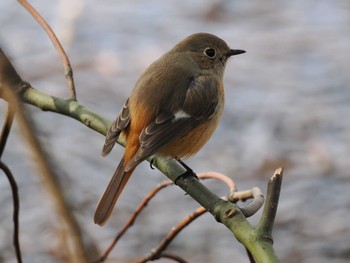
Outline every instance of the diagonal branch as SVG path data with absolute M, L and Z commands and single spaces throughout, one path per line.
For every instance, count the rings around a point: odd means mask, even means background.
M 177 225 L 171 229 L 171 230 L 156 248 L 152 249 L 150 253 L 138 260 L 138 263 L 144 263 L 150 260 L 154 260 L 160 258 L 162 254 L 162 250 L 163 252 L 168 246 L 184 228 L 196 219 L 208 211 L 204 207 L 199 207 L 192 213 L 185 218 Z

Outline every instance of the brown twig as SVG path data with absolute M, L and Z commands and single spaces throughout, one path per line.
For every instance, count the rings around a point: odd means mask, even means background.
M 200 180 L 210 179 L 214 179 L 219 180 L 223 182 L 229 187 L 230 193 L 229 195 L 233 195 L 237 190 L 235 182 L 229 177 L 223 174 L 215 172 L 207 172 L 205 173 L 201 173 L 197 174 L 198 178 L 202 179 Z
M 8 108 L 2 130 L 0 136 L 0 161 L 5 148 L 8 137 L 9 136 L 13 121 L 15 113 L 15 112 L 11 104 L 8 104 Z
M 64 71 L 68 84 L 70 91 L 70 95 L 71 99 L 77 100 L 76 92 L 75 87 L 73 75 L 73 70 L 70 63 L 69 59 L 64 50 L 57 37 L 51 28 L 48 24 L 32 5 L 25 0 L 18 0 L 19 3 L 32 15 L 43 28 L 45 30 L 62 60 L 64 67 Z
M 160 256 L 160 258 L 166 258 L 176 261 L 180 263 L 188 263 L 187 261 L 180 257 L 179 256 L 168 253 L 162 253 Z
M 13 236 L 13 246 L 14 244 L 16 254 L 17 262 L 20 263 L 22 262 L 21 252 L 20 248 L 19 237 L 19 208 L 20 204 L 19 201 L 18 188 L 15 180 L 9 168 L 1 161 L 0 162 L 0 169 L 3 170 L 9 181 L 11 188 L 13 200 L 14 209 L 13 214 L 14 229 Z
M 181 231 L 182 230 L 197 218 L 208 211 L 204 208 L 202 207 L 198 207 L 194 212 L 189 215 L 184 219 L 170 231 L 157 247 L 151 250 L 151 252 L 143 257 L 137 262 L 140 263 L 144 263 L 150 260 L 154 260 L 159 258 L 161 254 Z
M 125 233 L 134 223 L 137 218 L 142 211 L 147 205 L 150 200 L 162 189 L 168 186 L 173 184 L 173 182 L 169 180 L 167 180 L 160 183 L 150 191 L 137 208 L 131 216 L 127 223 L 125 225 L 122 229 L 116 236 L 112 242 L 97 262 L 104 262 L 107 258 L 109 254 L 112 250 L 119 240 Z

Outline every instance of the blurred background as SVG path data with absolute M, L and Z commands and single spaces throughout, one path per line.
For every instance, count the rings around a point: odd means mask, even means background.
M 209 32 L 222 38 L 233 48 L 244 49 L 248 52 L 229 61 L 225 75 L 226 103 L 222 122 L 209 143 L 193 158 L 187 162 L 196 172 L 215 171 L 226 174 L 235 180 L 240 190 L 258 186 L 265 194 L 267 181 L 277 167 L 285 166 L 285 174 L 274 232 L 275 249 L 282 262 L 350 262 L 350 174 L 350 86 L 350 2 L 346 0 L 274 1 L 231 1 L 227 0 L 159 1 L 113 0 L 99 1 L 83 0 L 41 1 L 30 1 L 54 29 L 67 52 L 73 67 L 79 102 L 111 120 L 115 118 L 142 71 L 151 63 L 185 37 L 195 32 Z M 102 228 L 93 224 L 93 213 L 98 200 L 122 155 L 123 149 L 117 146 L 109 157 L 103 159 L 100 154 L 104 140 L 102 136 L 69 118 L 27 106 L 39 129 L 38 136 L 56 163 L 56 167 L 83 231 L 103 251 L 141 200 L 152 187 L 166 178 L 160 172 L 150 169 L 148 163 L 140 164 L 125 190 L 108 224 Z M 49 195 L 41 183 L 38 171 L 17 125 L 15 125 L 2 160 L 12 169 L 17 180 L 21 202 L 20 219 L 20 238 L 24 262 L 64 262 L 61 255 L 60 226 Z M 15 1 L 0 1 L 0 44 L 12 61 L 21 76 L 35 87 L 49 94 L 61 97 L 69 96 L 61 62 L 46 34 L 32 17 Z M 199 206 L 179 189 L 174 187 L 165 190 L 147 208 L 142 217 L 113 250 L 107 262 L 133 262 L 156 246 L 170 228 Z M 244 249 L 223 225 L 217 224 L 212 215 L 206 214 L 181 233 L 168 249 L 191 262 L 248 262 Z M 12 199 L 7 179 L 0 175 L 0 262 L 16 262 L 12 245 Z M 227 188 L 219 183 L 205 182 L 208 186 L 220 195 L 227 194 Z M 0 121 L 4 120 L 6 104 L 3 100 L 0 104 Z M 259 214 L 249 220 L 256 225 Z

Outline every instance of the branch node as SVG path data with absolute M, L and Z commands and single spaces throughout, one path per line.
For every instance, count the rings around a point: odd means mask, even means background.
M 233 218 L 238 212 L 236 208 L 232 208 L 234 209 L 230 209 L 226 211 L 225 212 L 223 218 L 225 219 L 229 218 Z
M 270 243 L 272 246 L 274 243 L 272 236 L 265 235 L 261 235 L 260 240 L 262 240 L 262 241 Z

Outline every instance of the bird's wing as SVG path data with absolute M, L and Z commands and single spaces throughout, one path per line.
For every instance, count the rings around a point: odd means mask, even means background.
M 109 129 L 106 136 L 104 145 L 102 151 L 102 155 L 105 156 L 111 151 L 115 144 L 122 130 L 123 130 L 129 125 L 130 121 L 129 100 L 130 99 L 127 99 L 124 104 L 117 118 L 112 124 Z
M 176 112 L 171 113 L 163 111 L 142 131 L 139 138 L 140 142 L 140 147 L 132 159 L 126 164 L 125 171 L 128 171 L 144 160 L 156 153 L 161 148 L 177 139 L 178 139 L 185 135 L 198 125 L 212 118 L 217 109 L 218 103 L 218 91 L 217 82 L 213 79 L 206 76 L 201 76 L 197 78 L 193 78 L 188 88 L 180 109 Z

